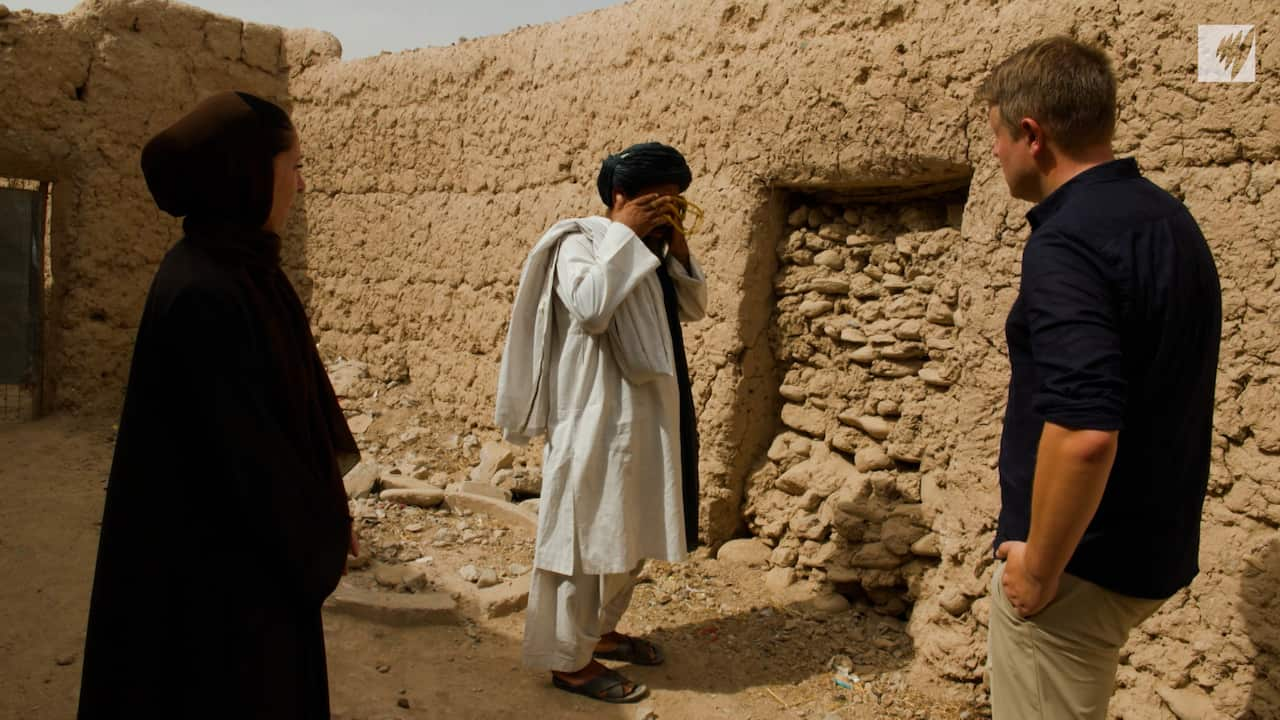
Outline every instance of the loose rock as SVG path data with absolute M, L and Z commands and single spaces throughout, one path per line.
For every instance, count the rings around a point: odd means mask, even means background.
M 540 497 L 542 485 L 542 475 L 540 469 L 534 468 L 515 468 L 500 470 L 493 477 L 493 484 L 502 489 L 509 491 L 514 498 Z
M 794 583 L 795 577 L 795 571 L 789 567 L 777 567 L 770 570 L 766 575 L 765 581 L 768 589 L 775 594 L 781 594 Z
M 369 428 L 373 422 L 373 418 L 366 414 L 360 414 L 352 417 L 348 420 L 348 425 L 350 430 L 353 434 L 358 435 L 365 433 Z
M 762 542 L 753 538 L 732 540 L 721 546 L 717 554 L 717 561 L 757 567 L 764 567 L 768 565 L 772 550 Z
M 351 397 L 362 381 L 369 377 L 369 366 L 362 362 L 347 360 L 339 360 L 328 368 L 331 384 L 336 396 L 340 398 Z
M 384 471 L 380 477 L 379 484 L 382 493 L 392 490 L 421 490 L 434 491 L 439 489 L 429 483 L 402 473 L 395 473 Z
M 470 472 L 470 480 L 475 483 L 490 483 L 497 471 L 511 468 L 514 462 L 514 456 L 511 448 L 504 443 L 498 442 L 488 442 L 481 446 L 479 464 Z
M 355 499 L 369 496 L 377 484 L 383 469 L 376 463 L 368 461 L 362 461 L 349 471 L 343 479 L 343 484 L 349 498 Z
M 847 611 L 850 606 L 849 600 L 844 596 L 833 592 L 818 595 L 809 602 L 815 611 L 832 614 Z
M 431 508 L 440 504 L 444 499 L 445 493 L 433 487 L 424 487 L 415 489 L 405 489 L 385 490 L 379 495 L 383 500 L 416 507 Z
M 380 565 L 375 569 L 374 576 L 375 582 L 379 585 L 387 588 L 412 592 L 417 592 L 426 588 L 429 584 L 424 570 L 420 567 L 414 567 L 403 565 Z
M 477 482 L 472 481 L 452 484 L 446 488 L 446 492 L 453 492 L 464 493 L 483 496 L 508 502 L 512 501 L 512 494 L 510 490 L 503 489 L 486 482 Z

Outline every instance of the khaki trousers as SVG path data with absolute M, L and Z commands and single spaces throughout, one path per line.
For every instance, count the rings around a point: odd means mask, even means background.
M 637 578 L 642 567 L 643 562 L 630 573 L 566 576 L 535 568 L 532 575 L 527 611 L 523 647 L 523 663 L 528 669 L 572 672 L 582 669 L 590 662 L 595 648 L 602 636 L 615 630 L 620 619 L 630 604 Z
M 1006 564 L 1000 562 L 994 574 L 991 589 L 992 600 L 989 627 L 989 664 L 993 720 L 1104 720 L 1113 689 L 1120 651 L 1132 629 L 1161 607 L 1164 601 L 1123 596 L 1071 575 L 1064 574 L 1056 598 L 1043 610 L 1027 620 L 1019 617 L 1004 594 L 1001 581 Z

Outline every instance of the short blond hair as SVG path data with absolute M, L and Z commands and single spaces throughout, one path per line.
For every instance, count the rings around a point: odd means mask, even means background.
M 1110 142 L 1114 134 L 1116 117 L 1116 81 L 1108 57 L 1100 50 L 1063 35 L 1037 41 L 1019 50 L 996 66 L 982 84 L 978 94 L 988 105 L 997 107 L 1004 123 L 1017 136 L 1022 135 L 1018 124 L 1023 117 L 1031 117 L 1047 130 L 1052 141 L 1068 153 Z

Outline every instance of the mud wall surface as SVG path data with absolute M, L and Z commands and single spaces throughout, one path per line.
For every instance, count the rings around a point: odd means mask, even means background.
M 1150 178 L 1183 199 L 1204 228 L 1223 276 L 1225 319 L 1212 479 L 1205 513 L 1201 576 L 1138 631 L 1124 654 L 1113 715 L 1130 718 L 1279 716 L 1280 462 L 1280 283 L 1274 227 L 1280 226 L 1280 101 L 1271 35 L 1280 11 L 1245 2 L 807 2 L 638 0 L 630 4 L 483 40 L 344 63 L 325 36 L 263 29 L 161 3 L 98 2 L 63 17 L 15 15 L 0 21 L 0 83 L 15 102 L 0 119 L 0 173 L 55 181 L 54 307 L 48 360 L 60 403 L 111 406 L 121 395 L 132 331 L 151 270 L 173 238 L 176 225 L 151 208 L 135 164 L 143 140 L 207 93 L 232 85 L 290 102 L 302 134 L 310 187 L 293 218 L 288 255 L 324 353 L 370 364 L 364 393 L 390 382 L 411 386 L 424 414 L 489 435 L 498 361 L 521 263 L 532 242 L 557 218 L 601 212 L 593 181 L 603 155 L 638 141 L 661 139 L 686 151 L 696 176 L 688 195 L 707 209 L 710 222 L 693 246 L 711 279 L 710 317 L 686 329 L 702 436 L 703 534 L 711 542 L 754 533 L 774 547 L 773 563 L 811 585 L 863 593 L 886 613 L 910 613 L 919 673 L 976 693 L 983 674 L 991 540 L 998 503 L 995 466 L 1008 370 L 1002 324 L 1016 294 L 1027 205 L 1008 198 L 974 89 L 995 63 L 1030 40 L 1061 32 L 1098 44 L 1112 56 L 1119 78 L 1118 154 L 1135 156 Z M 1196 25 L 1249 22 L 1260 28 L 1258 81 L 1246 85 L 1196 82 Z
M 114 412 L 122 399 L 134 335 L 150 280 L 161 258 L 180 235 L 180 223 L 155 208 L 141 175 L 139 157 L 143 143 L 208 95 L 231 89 L 251 92 L 287 105 L 289 70 L 339 56 L 336 39 L 314 31 L 287 31 L 215 15 L 190 6 L 156 1 L 89 0 L 63 16 L 21 11 L 0 16 L 0 158 L 0 176 L 52 183 L 49 285 L 46 311 L 43 356 L 47 409 L 64 408 Z

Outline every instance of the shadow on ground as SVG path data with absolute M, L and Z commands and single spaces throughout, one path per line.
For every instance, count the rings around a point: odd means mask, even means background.
M 1257 657 L 1253 659 L 1256 675 L 1247 705 L 1241 716 L 1242 720 L 1268 720 L 1280 717 L 1280 538 L 1271 542 L 1261 554 L 1261 565 L 1246 571 L 1241 590 L 1241 609 L 1246 621 L 1249 636 L 1258 651 Z
M 899 623 L 855 610 L 830 617 L 811 613 L 801 604 L 729 615 L 657 630 L 649 636 L 665 648 L 669 662 L 660 667 L 637 669 L 637 675 L 656 690 L 686 690 L 725 695 L 752 689 L 800 684 L 817 676 L 834 677 L 829 665 L 834 656 L 845 655 L 852 661 L 854 675 L 869 679 L 906 668 L 912 657 L 912 644 Z M 744 656 L 753 658 L 743 663 Z

